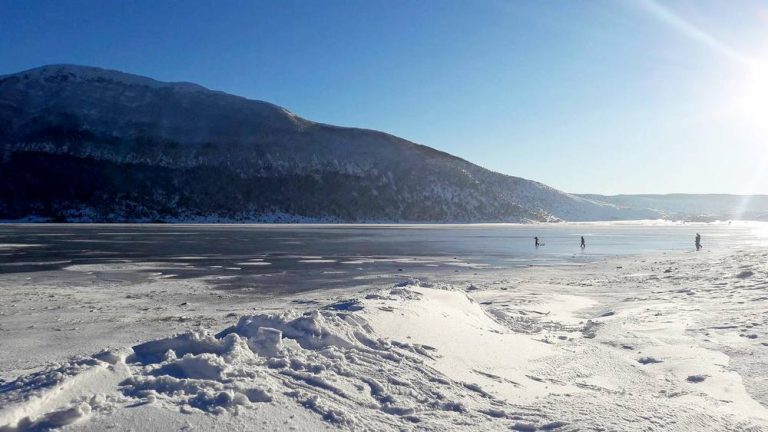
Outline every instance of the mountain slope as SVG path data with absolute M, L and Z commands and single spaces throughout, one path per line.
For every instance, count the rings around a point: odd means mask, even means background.
M 85 66 L 51 65 L 0 77 L 0 220 L 37 216 L 50 219 L 107 221 L 286 220 L 457 222 L 509 222 L 565 220 L 598 220 L 657 217 L 657 212 L 627 209 L 564 193 L 536 182 L 495 173 L 448 154 L 377 131 L 333 126 L 307 121 L 278 106 L 210 90 L 191 83 L 166 83 L 134 75 Z

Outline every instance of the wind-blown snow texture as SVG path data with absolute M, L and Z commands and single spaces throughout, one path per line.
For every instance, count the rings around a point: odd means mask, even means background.
M 318 421 L 352 430 L 460 430 L 471 425 L 478 430 L 494 430 L 501 426 L 512 427 L 524 419 L 540 423 L 542 415 L 535 409 L 516 407 L 483 391 L 478 386 L 451 379 L 425 363 L 438 355 L 433 347 L 380 338 L 363 316 L 334 304 L 325 308 L 302 313 L 285 312 L 242 317 L 236 325 L 215 335 L 205 332 L 192 332 L 137 345 L 128 351 L 113 350 L 46 369 L 0 386 L 0 431 L 21 431 L 61 427 L 87 417 L 92 413 L 108 415 L 110 410 L 145 404 L 151 404 L 186 414 L 203 413 L 213 415 L 254 414 L 259 404 L 280 404 L 292 411 L 308 410 Z M 417 295 L 402 286 L 386 293 L 389 301 L 408 300 Z M 94 383 L 101 383 L 102 387 L 94 390 Z
M 561 192 L 536 182 L 495 173 L 440 151 L 376 131 L 337 127 L 305 120 L 278 106 L 210 90 L 190 83 L 164 83 L 147 78 L 98 68 L 68 65 L 52 65 L 0 77 L 0 219 L 44 218 L 60 221 L 365 221 L 502 222 L 637 219 L 659 218 L 658 211 L 630 210 Z
M 565 431 L 590 430 L 629 431 L 765 431 L 768 426 L 766 363 L 766 252 L 757 248 L 715 253 L 653 255 L 612 260 L 574 269 L 539 268 L 528 271 L 471 275 L 476 284 L 460 288 L 452 283 L 406 280 L 389 287 L 368 288 L 352 297 L 338 298 L 320 290 L 305 311 L 256 311 L 216 334 L 202 329 L 72 359 L 0 383 L 0 431 L 35 431 L 70 425 L 70 430 L 164 430 L 181 428 L 199 430 L 415 430 L 456 431 L 472 430 Z M 166 290 L 173 290 L 176 282 L 165 280 Z

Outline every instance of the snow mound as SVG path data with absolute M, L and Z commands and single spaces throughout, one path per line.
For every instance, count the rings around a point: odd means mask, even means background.
M 533 412 L 524 413 L 478 387 L 450 378 L 428 364 L 436 353 L 434 348 L 414 343 L 399 342 L 379 337 L 366 319 L 362 309 L 363 300 L 353 299 L 301 314 L 289 312 L 241 317 L 237 324 L 218 333 L 195 331 L 136 345 L 127 355 L 108 351 L 55 368 L 20 378 L 0 388 L 0 404 L 13 408 L 0 410 L 0 424 L 8 424 L 2 431 L 10 431 L 60 427 L 87 417 L 94 411 L 134 406 L 152 405 L 157 409 L 222 416 L 258 412 L 251 409 L 260 404 L 277 404 L 295 410 L 305 410 L 328 424 L 355 430 L 395 430 L 412 429 L 457 430 L 470 423 L 486 430 L 510 427 L 527 415 L 526 422 L 541 423 L 540 414 Z M 387 293 L 398 297 L 397 301 L 415 301 L 409 288 L 397 287 Z M 105 403 L 88 403 L 97 394 L 112 394 Z M 105 374 L 101 379 L 87 378 Z M 62 391 L 66 388 L 81 390 Z

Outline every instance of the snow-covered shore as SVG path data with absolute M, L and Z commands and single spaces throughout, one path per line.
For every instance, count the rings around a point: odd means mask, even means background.
M 3 278 L 4 301 L 0 307 L 0 431 L 37 430 L 58 426 L 74 430 L 160 430 L 189 428 L 196 430 L 656 430 L 670 431 L 731 430 L 768 430 L 768 315 L 768 252 L 748 248 L 720 252 L 674 253 L 628 257 L 572 267 L 533 267 L 499 272 L 403 275 L 401 283 L 381 285 L 374 279 L 362 280 L 356 289 L 314 291 L 280 298 L 257 298 L 248 294 L 212 290 L 198 279 L 174 280 L 159 276 L 125 286 L 102 278 L 85 285 L 82 278 L 90 272 L 121 274 L 126 281 L 135 270 L 170 266 L 157 263 L 130 264 L 119 268 L 71 267 L 72 279 L 36 280 L 32 290 L 21 275 Z

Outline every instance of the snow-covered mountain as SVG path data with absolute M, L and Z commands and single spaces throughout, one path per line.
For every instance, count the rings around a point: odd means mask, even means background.
M 209 90 L 196 84 L 160 82 L 149 78 L 92 67 L 68 65 L 51 65 L 0 77 L 0 220 L 32 217 L 59 220 L 128 221 L 201 221 L 205 220 L 282 221 L 506 222 L 656 218 L 659 212 L 619 206 L 565 193 L 536 182 L 493 172 L 449 154 L 378 131 L 331 126 L 306 120 L 276 105 Z
M 578 195 L 586 199 L 612 204 L 623 208 L 640 209 L 650 209 L 659 213 L 666 219 L 707 221 L 722 220 L 753 220 L 768 221 L 768 196 L 764 195 L 697 194 L 642 194 L 640 195 L 617 195 L 613 196 L 597 195 Z

